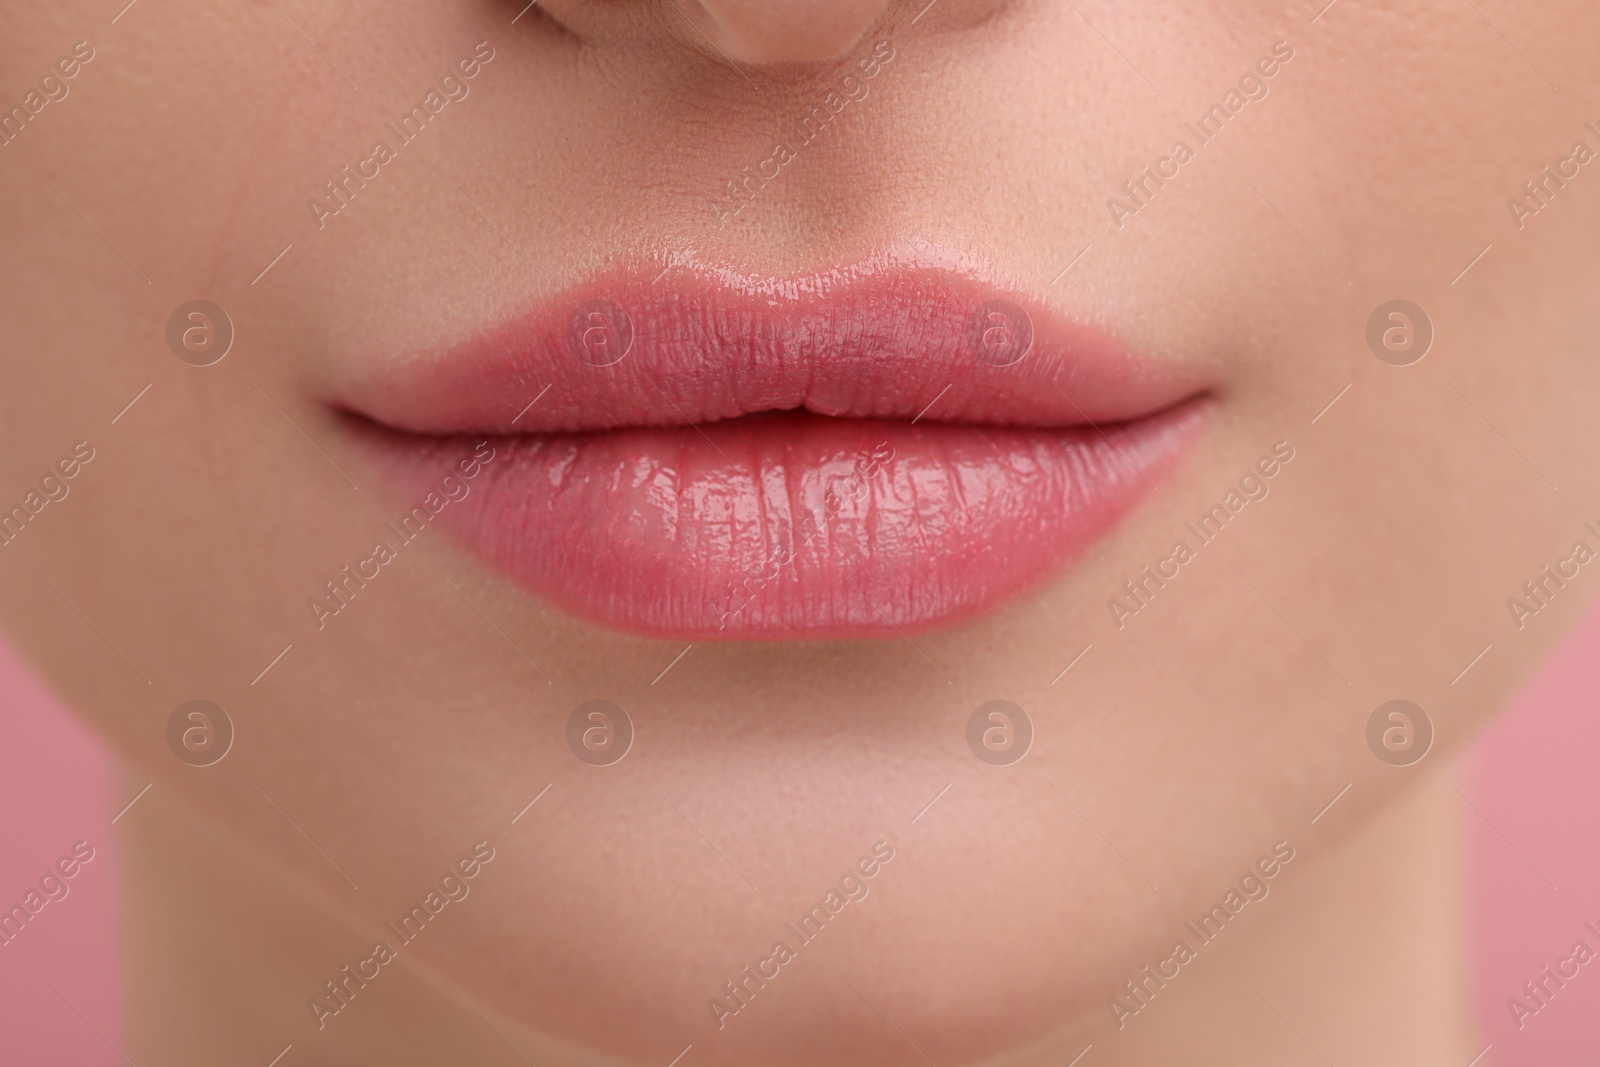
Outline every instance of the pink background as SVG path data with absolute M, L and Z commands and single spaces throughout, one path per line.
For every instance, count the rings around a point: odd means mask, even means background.
M 58 705 L 29 669 L 0 641 L 0 829 L 0 908 L 10 910 L 79 841 L 89 841 L 95 857 L 70 880 L 68 896 L 45 906 L 12 942 L 0 946 L 0 1063 L 45 1067 L 95 1067 L 125 1064 L 109 1043 L 124 1046 L 124 1013 L 117 937 L 120 860 L 116 828 L 110 822 L 137 790 L 125 797 L 114 762 L 91 734 Z
M 1600 958 L 1586 967 L 1519 1030 L 1505 1003 L 1546 964 L 1553 965 L 1581 939 L 1600 951 L 1600 940 L 1583 929 L 1586 920 L 1600 926 L 1600 724 L 1595 712 L 1600 685 L 1600 616 L 1595 611 L 1518 700 L 1476 743 L 1464 788 L 1476 810 L 1467 809 L 1470 849 L 1470 931 L 1480 1043 L 1493 1048 L 1478 1066 L 1527 1067 L 1580 1063 L 1600 1045 Z M 138 792 L 142 782 L 127 783 L 97 741 L 60 707 L 27 668 L 0 642 L 0 689 L 6 704 L 0 727 L 0 905 L 14 904 L 76 841 L 90 840 L 97 855 L 72 882 L 69 897 L 46 907 L 10 945 L 0 947 L 0 1036 L 7 1063 L 91 1067 L 122 1065 L 126 1031 L 117 925 L 120 856 L 112 820 Z
M 1470 918 L 1478 1014 L 1484 1042 L 1494 1047 L 1486 1061 L 1505 1067 L 1544 1067 L 1595 1062 L 1600 1043 L 1600 958 L 1587 965 L 1518 1030 L 1506 1001 L 1522 994 L 1522 983 L 1538 978 L 1541 968 L 1569 955 L 1579 939 L 1600 952 L 1600 940 L 1583 928 L 1586 921 L 1600 928 L 1600 778 L 1594 762 L 1600 755 L 1600 723 L 1595 716 L 1600 683 L 1600 611 L 1594 611 L 1510 709 L 1477 740 L 1467 795 L 1480 811 L 1468 811 L 1471 847 Z

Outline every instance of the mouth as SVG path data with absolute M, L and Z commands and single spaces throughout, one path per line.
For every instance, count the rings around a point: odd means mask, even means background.
M 637 634 L 700 641 L 895 637 L 981 615 L 1058 573 L 1138 504 L 1198 437 L 1209 405 L 1198 382 L 1018 294 L 1001 293 L 964 273 L 927 264 L 877 263 L 773 282 L 689 269 L 614 272 L 450 348 L 344 384 L 336 401 L 391 481 L 416 502 L 416 523 L 438 520 L 471 551 L 540 597 L 593 622 Z

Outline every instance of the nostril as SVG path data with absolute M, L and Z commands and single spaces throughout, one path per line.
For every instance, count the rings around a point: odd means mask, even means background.
M 684 10 L 720 51 L 736 62 L 757 64 L 764 63 L 811 62 L 834 59 L 846 53 L 892 7 L 892 0 L 690 0 Z

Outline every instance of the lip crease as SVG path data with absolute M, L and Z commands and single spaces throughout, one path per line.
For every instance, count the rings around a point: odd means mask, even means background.
M 1101 537 L 1176 463 L 1199 434 L 1209 407 L 1202 385 L 1168 365 L 1139 357 L 1106 335 L 948 266 L 880 260 L 820 274 L 761 281 L 706 270 L 618 270 L 448 348 L 341 384 L 333 403 L 349 415 L 358 437 L 402 490 L 421 494 L 486 437 L 496 453 L 440 518 L 468 548 L 541 597 L 601 625 L 645 635 L 701 641 L 892 637 L 974 617 L 1045 580 Z

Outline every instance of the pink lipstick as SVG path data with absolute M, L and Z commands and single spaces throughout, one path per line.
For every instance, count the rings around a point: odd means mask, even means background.
M 486 436 L 498 454 L 465 498 L 440 516 L 464 545 L 536 594 L 599 624 L 647 635 L 697 640 L 882 637 L 940 626 L 983 612 L 1049 577 L 1107 531 L 1178 460 L 1205 420 L 1200 384 L 1024 297 L 935 266 L 882 262 L 802 277 L 760 281 L 714 272 L 622 272 L 595 281 L 445 350 L 342 385 L 337 400 L 402 488 L 415 492 Z

